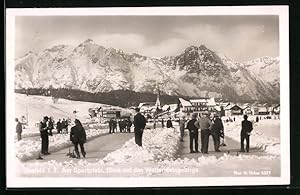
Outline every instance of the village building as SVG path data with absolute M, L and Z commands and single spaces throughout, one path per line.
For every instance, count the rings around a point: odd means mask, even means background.
M 243 115 L 243 109 L 239 106 L 236 104 L 232 104 L 228 105 L 228 106 L 224 108 L 225 112 L 225 116 L 230 116 L 239 115 Z
M 268 107 L 259 107 L 258 110 L 258 115 L 269 115 L 270 113 L 268 109 Z
M 243 110 L 243 115 L 254 115 L 254 111 L 253 107 L 250 107 L 252 106 L 248 103 L 246 103 L 240 106 Z
M 272 110 L 273 110 L 273 114 L 278 115 L 280 114 L 280 104 L 277 104 L 279 105 L 274 106 Z
M 210 98 L 208 99 L 205 98 L 201 99 L 194 99 L 190 100 L 191 103 L 193 107 L 193 111 L 194 113 L 198 113 L 200 114 L 206 112 L 214 113 L 219 112 L 216 110 L 216 106 L 217 106 L 214 98 Z
M 179 98 L 179 105 L 180 111 L 187 114 L 188 115 L 193 112 L 193 108 L 194 108 L 190 101 L 188 101 L 182 98 Z

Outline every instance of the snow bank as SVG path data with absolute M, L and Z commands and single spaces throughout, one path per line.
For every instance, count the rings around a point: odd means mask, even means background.
M 16 150 L 15 148 L 17 158 L 23 161 L 32 159 L 37 158 L 41 150 L 41 140 L 38 141 L 34 140 L 22 140 L 20 141 L 15 143 L 16 147 Z M 71 141 L 69 141 L 69 134 L 54 134 L 53 136 L 49 136 L 49 152 L 54 152 L 64 148 L 72 145 Z M 92 138 L 96 137 L 102 134 L 107 133 L 107 130 L 92 129 L 88 129 L 87 131 L 86 129 L 87 138 L 88 140 Z
M 143 146 L 141 147 L 135 144 L 134 137 L 128 141 L 119 149 L 115 151 L 108 154 L 103 160 L 104 162 L 112 164 L 123 163 L 138 162 L 138 163 L 142 162 L 157 161 L 163 159 L 169 159 L 173 158 L 178 148 L 178 136 L 177 132 L 172 129 L 166 129 L 159 128 L 151 130 L 145 130 L 143 136 Z
M 53 161 L 41 162 L 19 163 L 19 170 L 21 170 L 21 174 L 28 176 L 32 175 L 47 176 L 54 176 L 64 174 L 64 176 L 150 176 L 170 176 L 179 175 L 192 176 L 211 174 L 211 170 L 202 170 L 211 166 L 216 168 L 215 173 L 226 170 L 232 174 L 230 170 L 237 166 L 244 165 L 251 161 L 251 163 L 259 161 L 260 162 L 268 163 L 276 161 L 281 157 L 274 155 L 265 155 L 259 156 L 249 153 L 239 153 L 236 155 L 230 155 L 226 153 L 220 157 L 202 155 L 195 159 L 181 158 L 174 158 L 179 145 L 178 138 L 179 132 L 172 129 L 157 129 L 155 130 L 145 130 L 143 137 L 143 147 L 137 146 L 134 141 L 134 138 L 128 141 L 119 149 L 110 153 L 103 159 L 92 162 L 85 159 L 76 160 L 72 160 L 61 162 Z M 136 172 L 131 172 L 136 169 L 141 171 Z M 121 173 L 117 171 L 121 169 Z M 64 170 L 69 170 L 69 172 Z
M 27 96 L 24 94 L 15 93 L 15 117 L 20 118 L 23 116 L 29 117 L 27 118 L 29 127 L 28 128 L 31 132 L 35 133 L 36 123 L 38 123 L 45 115 L 53 117 L 56 122 L 58 119 L 69 118 L 73 120 L 76 116 L 82 123 L 88 123 L 92 121 L 89 115 L 88 108 L 95 108 L 109 106 L 109 107 L 121 110 L 121 114 L 124 113 L 131 113 L 130 109 L 127 109 L 116 106 L 111 106 L 103 104 L 90 102 L 76 101 L 61 99 L 56 103 L 53 102 L 52 97 L 47 96 L 43 96 L 31 95 Z M 76 110 L 77 111 L 76 115 L 72 112 Z M 16 131 L 8 131 L 14 133 Z
M 275 155 L 280 155 L 280 140 L 279 136 L 280 132 L 280 120 L 262 120 L 257 123 L 253 123 L 253 131 L 251 132 L 250 141 L 250 146 L 254 146 L 261 149 L 270 154 Z M 240 138 L 241 122 L 240 120 L 234 122 L 224 123 L 225 132 L 225 136 L 227 136 L 235 140 L 236 141 L 240 142 Z

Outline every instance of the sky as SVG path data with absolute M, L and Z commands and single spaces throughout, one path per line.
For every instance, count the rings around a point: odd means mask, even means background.
M 109 48 L 121 49 L 125 52 L 132 53 L 136 53 L 153 57 L 173 56 L 181 54 L 187 47 L 192 45 L 197 46 L 203 44 L 208 48 L 219 53 L 221 53 L 234 60 L 241 62 L 252 60 L 259 57 L 268 56 L 274 57 L 279 56 L 279 20 L 278 16 L 230 16 L 225 16 L 17 16 L 15 26 L 15 52 L 16 57 L 22 56 L 29 51 L 38 52 L 56 45 L 63 44 L 76 46 L 87 39 L 91 39 L 97 44 Z

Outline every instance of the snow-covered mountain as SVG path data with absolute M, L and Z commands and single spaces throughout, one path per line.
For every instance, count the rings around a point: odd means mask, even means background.
M 161 58 L 156 58 L 134 54 L 125 53 L 121 50 L 117 50 L 113 48 L 105 48 L 96 44 L 90 38 L 75 47 L 63 45 L 55 46 L 38 53 L 29 52 L 24 56 L 16 60 L 15 72 L 15 86 L 17 89 L 22 88 L 30 88 L 35 87 L 50 88 L 48 87 L 58 88 L 62 87 L 66 88 L 79 89 L 91 92 L 104 92 L 121 89 L 142 92 L 154 92 L 158 84 L 162 92 L 171 95 L 177 95 L 209 97 L 220 97 L 232 100 L 260 100 L 264 101 L 273 100 L 279 100 L 279 58 L 263 57 L 249 62 L 243 63 L 234 62 L 225 56 L 210 50 L 203 45 L 198 46 L 191 46 L 187 48 L 180 54 L 176 56 L 168 56 Z

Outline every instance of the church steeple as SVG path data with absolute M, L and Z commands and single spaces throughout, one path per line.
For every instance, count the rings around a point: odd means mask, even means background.
M 159 85 L 157 85 L 157 97 L 155 105 L 157 109 L 158 107 L 160 109 L 161 108 L 160 95 Z

